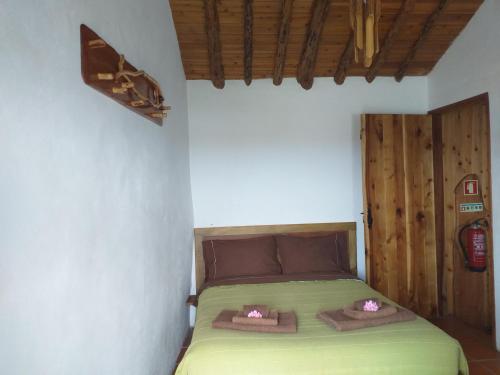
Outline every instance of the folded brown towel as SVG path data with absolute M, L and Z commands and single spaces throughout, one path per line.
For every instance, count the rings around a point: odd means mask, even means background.
M 263 317 L 263 318 L 267 318 L 270 312 L 270 311 L 267 305 L 264 305 L 258 304 L 256 305 L 244 305 L 243 308 L 243 312 L 245 316 L 249 316 L 248 315 L 250 312 L 255 310 L 261 313 Z
M 366 301 L 371 301 L 375 302 L 378 306 L 382 306 L 382 304 L 383 304 L 381 300 L 377 298 L 366 298 L 354 302 L 353 305 L 354 309 L 359 311 L 363 311 L 363 307 Z
M 356 309 L 354 305 L 347 306 L 343 308 L 343 313 L 347 316 L 354 319 L 374 319 L 381 318 L 392 315 L 398 312 L 397 308 L 393 306 L 383 302 L 379 310 L 377 311 L 365 311 Z
M 246 313 L 241 311 L 232 317 L 232 322 L 234 323 L 250 325 L 274 326 L 278 326 L 278 313 L 276 310 L 272 310 L 265 318 L 256 318 L 248 317 Z
M 269 333 L 293 333 L 297 332 L 297 324 L 295 312 L 280 312 L 278 318 L 278 325 L 274 326 L 258 325 L 253 325 L 233 323 L 232 318 L 239 312 L 234 310 L 223 310 L 212 323 L 212 328 L 223 329 L 231 329 L 236 330 Z
M 317 318 L 334 327 L 339 331 L 346 331 L 377 326 L 388 324 L 416 320 L 416 315 L 412 312 L 401 308 L 397 308 L 397 313 L 385 317 L 373 319 L 354 319 L 344 314 L 343 309 L 337 310 L 324 311 L 317 314 Z

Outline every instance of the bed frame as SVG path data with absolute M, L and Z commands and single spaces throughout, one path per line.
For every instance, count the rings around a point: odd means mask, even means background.
M 295 224 L 275 225 L 247 226 L 194 228 L 195 241 L 195 260 L 196 288 L 198 292 L 205 278 L 205 266 L 203 256 L 202 241 L 209 239 L 235 239 L 248 238 L 265 235 L 274 234 L 299 233 L 311 233 L 341 231 L 348 231 L 348 247 L 350 266 L 350 270 L 353 275 L 357 275 L 357 260 L 356 237 L 356 222 L 342 222 L 340 223 Z

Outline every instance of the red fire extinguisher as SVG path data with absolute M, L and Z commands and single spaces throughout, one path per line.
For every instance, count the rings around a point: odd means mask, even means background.
M 466 225 L 460 229 L 458 239 L 464 255 L 466 264 L 470 271 L 475 272 L 485 272 L 487 264 L 486 253 L 486 231 L 484 228 L 488 228 L 488 222 L 484 219 L 479 219 L 470 224 Z

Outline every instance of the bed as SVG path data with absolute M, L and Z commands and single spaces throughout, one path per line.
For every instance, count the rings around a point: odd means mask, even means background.
M 414 321 L 387 325 L 340 333 L 315 317 L 320 310 L 341 308 L 357 299 L 375 297 L 393 303 L 356 278 L 356 245 L 355 223 L 328 223 L 321 224 L 245 227 L 205 228 L 195 230 L 195 254 L 197 286 L 199 293 L 196 322 L 191 343 L 176 371 L 176 375 L 204 375 L 305 374 L 405 374 L 468 375 L 468 367 L 464 354 L 458 342 L 420 316 Z M 296 235 L 307 238 L 329 233 L 341 233 L 344 244 L 348 259 L 343 261 L 349 272 L 320 272 L 296 275 L 252 275 L 236 276 L 207 281 L 210 270 L 205 263 L 209 251 L 203 249 L 204 244 L 220 241 L 238 240 L 266 235 Z M 297 333 L 288 334 L 257 333 L 212 329 L 211 322 L 223 308 L 237 310 L 244 304 L 266 304 L 281 311 L 295 310 L 298 326 Z M 223 264 L 219 257 L 219 267 Z

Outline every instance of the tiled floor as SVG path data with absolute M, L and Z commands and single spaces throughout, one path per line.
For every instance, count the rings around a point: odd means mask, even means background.
M 491 335 L 471 327 L 454 318 L 442 318 L 444 319 L 434 320 L 431 322 L 445 331 L 451 336 L 459 340 L 469 363 L 470 375 L 491 375 L 495 374 L 500 375 L 500 353 L 495 351 L 493 347 Z

